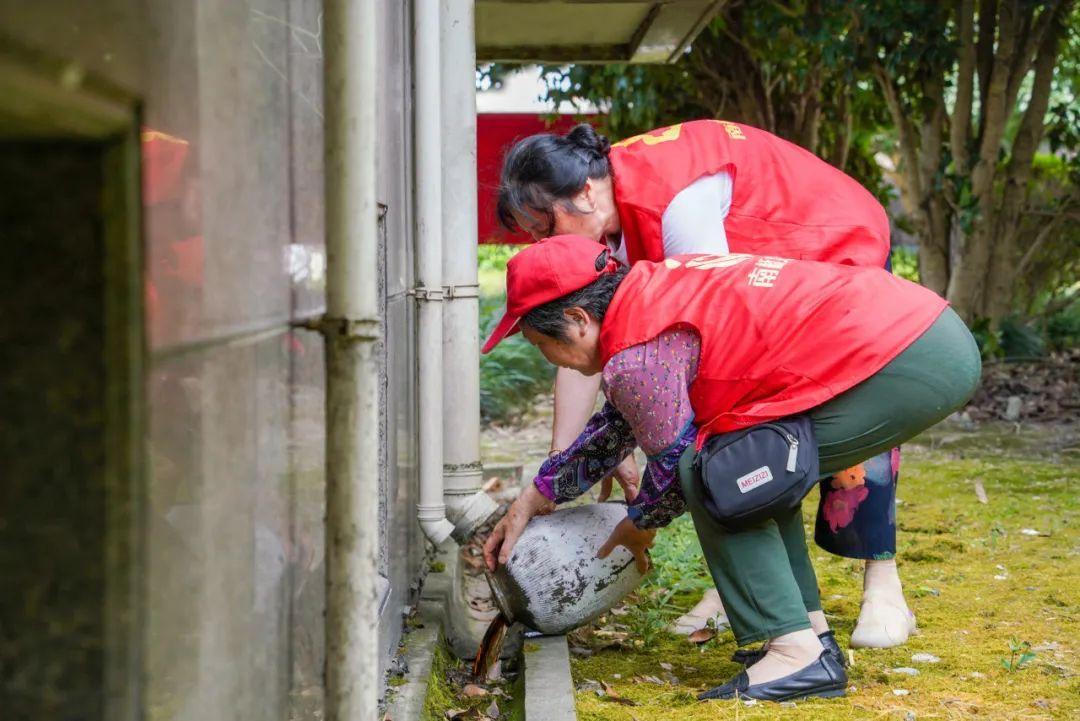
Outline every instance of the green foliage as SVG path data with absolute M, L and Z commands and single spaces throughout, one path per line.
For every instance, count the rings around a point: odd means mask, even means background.
M 1061 41 L 1047 119 L 1046 138 L 1053 155 L 1067 163 L 1067 171 L 1072 186 L 1080 186 L 1080 155 L 1076 151 L 1080 146 L 1080 81 L 1080 4 L 1074 6 L 1071 16 L 1065 27 L 1065 38 Z
M 654 569 L 650 574 L 645 583 L 646 588 L 652 587 L 665 589 L 674 594 L 689 592 L 700 592 L 712 586 L 693 524 L 688 514 L 684 514 L 658 533 L 655 544 L 650 553 Z
M 1046 342 L 1037 328 L 1010 317 L 1002 321 L 1000 325 L 1001 346 L 1006 358 L 1031 358 L 1044 356 L 1046 352 Z
M 1038 329 L 1055 349 L 1074 344 L 1072 304 L 1080 273 L 1080 54 L 1080 3 L 1055 4 L 1042 0 L 1021 3 L 1017 11 L 1017 43 L 1029 41 L 1029 25 L 1040 25 L 1057 6 L 1067 9 L 1058 48 L 1041 144 L 1030 174 L 1015 171 L 1014 147 L 1022 118 L 1035 90 L 1030 66 L 1016 85 L 1015 101 L 1006 111 L 994 182 L 976 188 L 971 179 L 987 123 L 985 70 L 975 73 L 969 133 L 958 133 L 966 158 L 953 158 L 952 116 L 957 99 L 960 46 L 957 4 L 904 0 L 844 2 L 837 0 L 789 0 L 769 3 L 731 0 L 674 65 L 589 65 L 544 67 L 549 102 L 589 102 L 605 110 L 604 129 L 613 137 L 623 137 L 659 126 L 701 117 L 720 117 L 759 126 L 808 148 L 862 182 L 883 202 L 890 194 L 874 155 L 882 151 L 898 165 L 894 175 L 910 195 L 920 185 L 920 197 L 907 197 L 912 213 L 895 219 L 907 231 L 923 237 L 927 262 L 921 275 L 912 257 L 894 258 L 898 275 L 927 283 L 950 298 L 966 319 L 992 315 L 981 340 L 992 356 L 1011 353 L 999 345 L 1026 344 L 1025 333 L 997 337 L 1002 320 L 1012 313 L 1020 325 Z M 974 254 L 972 242 L 991 244 L 989 266 L 954 280 L 959 254 Z M 1013 180 L 1027 184 L 1021 203 L 1005 208 L 1004 199 Z M 495 86 L 511 66 L 491 65 L 480 71 Z M 998 13 L 997 4 L 976 4 L 976 37 L 984 7 Z M 984 271 L 991 292 L 972 291 Z M 932 256 L 939 248 L 947 248 L 944 259 Z
M 994 359 L 1015 360 L 1035 358 L 1045 356 L 1047 349 L 1047 342 L 1039 329 L 1014 317 L 1008 317 L 995 326 L 989 319 L 983 318 L 976 321 L 971 329 L 984 359 Z
M 1027 213 L 1020 226 L 1023 254 L 1018 262 L 1022 264 L 1020 277 L 1014 291 L 1014 309 L 1018 315 L 1031 320 L 1048 332 L 1052 317 L 1066 313 L 1054 323 L 1060 329 L 1078 298 L 1077 292 L 1080 287 L 1080 196 L 1077 191 L 1080 174 L 1080 163 L 1075 153 L 1068 157 L 1039 153 L 1034 159 L 1031 179 L 1028 184 Z M 1067 340 L 1067 334 L 1059 340 Z
M 478 248 L 478 267 L 480 271 L 495 271 L 500 273 L 505 273 L 507 263 L 523 246 L 503 244 L 480 244 Z
M 599 65 L 543 66 L 551 107 L 566 100 L 581 108 L 584 100 L 604 109 L 603 127 L 613 137 L 625 137 L 661 126 L 698 118 L 721 118 L 755 125 L 802 145 L 856 177 L 884 200 L 889 195 L 873 156 L 888 115 L 872 77 L 851 62 L 858 23 L 848 3 L 796 0 L 779 4 L 734 0 L 725 4 L 718 17 L 702 32 L 685 55 L 673 65 Z M 496 86 L 512 66 L 498 64 L 481 68 L 482 83 Z
M 504 340 L 489 353 L 480 357 L 480 400 L 481 418 L 484 423 L 504 422 L 517 418 L 530 408 L 537 394 L 549 388 L 553 380 L 555 370 L 537 350 L 520 335 L 516 334 Z M 484 342 L 505 311 L 505 298 L 502 294 L 490 295 L 482 293 L 480 300 L 480 341 Z M 484 272 L 500 279 L 504 277 L 506 263 L 519 248 L 515 246 L 480 246 L 480 262 Z
M 628 607 L 627 623 L 634 638 L 642 640 L 647 647 L 666 632 L 672 621 L 683 612 L 679 602 L 682 598 L 698 596 L 712 584 L 692 522 L 688 515 L 683 515 L 657 534 L 655 546 L 650 550 L 652 570 Z
M 1001 658 L 1001 666 L 1007 671 L 1012 672 L 1024 669 L 1036 658 L 1037 654 L 1031 650 L 1031 643 L 1027 641 L 1019 642 L 1014 638 L 1009 641 L 1010 655 L 1008 658 Z
M 1044 328 L 1045 336 L 1050 349 L 1060 351 L 1080 346 L 1080 301 L 1080 289 L 1073 287 L 1070 292 L 1068 297 L 1070 301 L 1065 307 L 1046 318 Z
M 919 281 L 918 258 L 917 250 L 913 248 L 905 246 L 898 246 L 892 250 L 891 257 L 892 272 L 896 275 L 907 280 L 918 283 Z

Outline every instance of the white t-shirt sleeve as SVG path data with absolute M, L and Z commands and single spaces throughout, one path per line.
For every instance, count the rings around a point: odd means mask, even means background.
M 731 175 L 726 170 L 710 175 L 702 176 L 678 193 L 663 214 L 661 223 L 664 253 L 665 257 L 691 253 L 725 254 L 729 252 L 724 223 L 731 207 L 733 183 Z

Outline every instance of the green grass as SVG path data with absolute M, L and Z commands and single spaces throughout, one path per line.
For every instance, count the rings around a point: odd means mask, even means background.
M 501 721 L 524 721 L 524 680 L 522 674 L 517 674 L 512 680 L 480 685 L 489 690 L 501 688 L 506 692 L 505 696 L 489 695 L 477 698 L 465 698 L 460 693 L 465 683 L 471 682 L 467 673 L 467 663 L 456 658 L 450 650 L 444 639 L 440 637 L 433 656 L 427 692 L 420 721 L 445 721 L 447 712 L 452 709 L 471 711 L 463 718 L 476 719 L 494 700 L 499 708 Z
M 604 680 L 638 706 L 618 705 L 584 689 L 577 694 L 579 721 L 649 719 L 653 721 L 780 718 L 817 719 L 960 718 L 1040 719 L 1080 718 L 1080 515 L 1080 464 L 1067 451 L 1062 458 L 1029 446 L 1010 449 L 1012 456 L 998 456 L 999 437 L 983 434 L 984 452 L 973 442 L 964 446 L 961 457 L 914 446 L 906 449 L 900 484 L 898 558 L 909 601 L 919 620 L 920 633 L 898 649 L 857 651 L 850 675 L 854 690 L 843 700 L 800 702 L 797 709 L 765 705 L 747 707 L 731 703 L 698 703 L 694 693 L 723 681 L 740 669 L 728 659 L 736 646 L 727 631 L 701 648 L 665 631 L 668 621 L 689 607 L 709 581 L 693 541 L 692 526 L 683 519 L 660 533 L 653 557 L 657 569 L 628 606 L 630 613 L 614 620 L 633 630 L 628 642 L 572 661 L 574 681 Z M 833 557 L 811 545 L 826 611 L 845 648 L 859 609 L 862 563 Z M 658 685 L 633 681 L 634 676 L 662 676 L 660 662 L 671 663 L 679 684 Z M 938 664 L 914 664 L 910 655 L 923 651 L 941 657 Z M 973 491 L 975 478 L 983 481 L 990 503 L 979 504 Z M 808 532 L 817 500 L 815 492 L 805 505 Z M 919 668 L 919 676 L 892 674 L 888 670 L 903 666 Z M 1025 527 L 1050 535 L 1024 535 Z M 893 689 L 906 689 L 908 695 L 896 696 Z

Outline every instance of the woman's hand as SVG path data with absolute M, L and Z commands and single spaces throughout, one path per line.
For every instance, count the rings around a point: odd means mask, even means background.
M 510 507 L 507 513 L 496 525 L 484 545 L 484 554 L 487 568 L 494 573 L 497 565 L 506 563 L 518 539 L 532 517 L 549 513 L 554 510 L 555 504 L 540 493 L 534 485 L 530 482 Z
M 619 523 L 597 553 L 597 558 L 604 559 L 618 546 L 623 546 L 634 555 L 638 570 L 643 574 L 649 571 L 650 561 L 647 551 L 653 544 L 656 533 L 655 529 L 639 530 L 628 516 Z
M 604 502 L 610 497 L 613 486 L 613 479 L 618 481 L 623 490 L 625 500 L 629 503 L 635 499 L 639 490 L 639 469 L 632 452 L 616 468 L 612 473 L 602 481 L 598 502 Z

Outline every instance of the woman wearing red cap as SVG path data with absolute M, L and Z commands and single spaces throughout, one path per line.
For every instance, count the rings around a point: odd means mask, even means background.
M 515 143 L 505 157 L 498 203 L 499 220 L 510 229 L 520 228 L 537 238 L 570 232 L 606 243 L 621 262 L 656 261 L 682 253 L 747 253 L 874 267 L 886 265 L 889 253 L 889 224 L 883 208 L 859 183 L 805 150 L 771 134 L 743 124 L 702 119 L 656 130 L 611 145 L 589 125 L 579 125 L 564 136 L 537 134 Z M 916 625 L 905 601 L 896 567 L 895 492 L 900 450 L 894 448 L 822 485 L 815 539 L 828 552 L 866 561 L 863 607 L 851 641 L 855 647 L 882 647 L 902 644 Z M 561 368 L 556 381 L 552 453 L 565 448 L 581 431 L 594 406 L 599 381 Z M 700 626 L 720 608 L 716 594 L 709 594 L 676 625 L 685 634 Z M 637 469 L 631 456 L 615 473 L 630 499 L 636 491 Z M 857 481 L 862 489 L 854 506 L 848 486 Z M 602 497 L 611 489 L 606 480 Z
M 766 640 L 764 648 L 739 655 L 747 671 L 699 696 L 704 699 L 742 697 L 780 701 L 803 697 L 843 695 L 847 683 L 842 654 L 822 613 L 816 578 L 807 551 L 799 507 L 772 510 L 765 522 L 734 532 L 715 521 L 693 457 L 712 436 L 806 413 L 812 422 L 822 476 L 834 474 L 886 451 L 939 421 L 968 400 L 980 377 L 979 351 L 965 325 L 940 297 L 883 270 L 752 255 L 686 255 L 618 270 L 590 238 L 559 236 L 522 250 L 508 265 L 506 314 L 489 339 L 487 348 L 518 329 L 555 365 L 602 378 L 607 402 L 570 446 L 548 459 L 490 536 L 484 551 L 489 568 L 504 561 L 530 518 L 583 493 L 639 445 L 649 458 L 640 491 L 598 555 L 623 544 L 645 566 L 655 530 L 688 509 L 739 645 Z

